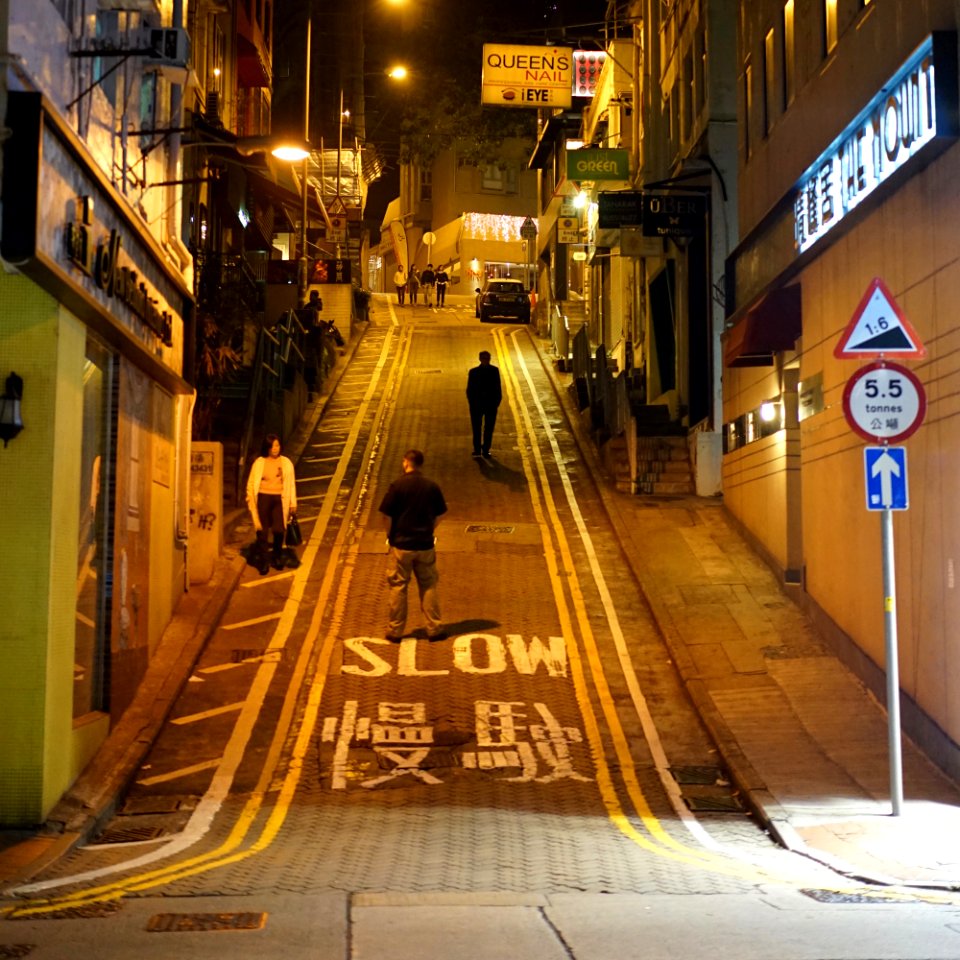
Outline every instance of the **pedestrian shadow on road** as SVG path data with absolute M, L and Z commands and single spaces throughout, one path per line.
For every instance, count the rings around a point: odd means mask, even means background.
M 444 639 L 453 638 L 460 635 L 488 632 L 501 626 L 499 621 L 481 618 L 472 618 L 459 621 L 446 623 L 444 627 Z M 429 639 L 424 628 L 418 628 L 413 631 L 412 636 L 418 639 Z
M 508 486 L 511 491 L 521 492 L 527 488 L 527 480 L 523 473 L 509 468 L 492 457 L 476 460 L 481 473 L 485 479 Z

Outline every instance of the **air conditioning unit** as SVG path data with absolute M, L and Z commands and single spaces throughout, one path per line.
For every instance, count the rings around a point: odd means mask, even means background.
M 188 65 L 190 57 L 190 38 L 185 28 L 151 28 L 148 32 L 148 40 L 147 44 L 149 61 L 158 66 L 184 68 Z

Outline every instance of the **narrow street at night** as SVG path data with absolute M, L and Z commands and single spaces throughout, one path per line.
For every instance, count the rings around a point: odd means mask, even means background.
M 878 884 L 863 865 L 830 869 L 815 834 L 842 820 L 883 821 L 886 803 L 834 764 L 835 782 L 810 758 L 820 748 L 809 734 L 795 743 L 799 758 L 773 756 L 792 733 L 782 727 L 752 734 L 754 762 L 772 789 L 803 761 L 811 795 L 795 780 L 780 801 L 798 832 L 811 828 L 812 847 L 789 853 L 772 838 L 690 696 L 698 685 L 731 724 L 739 714 L 744 745 L 773 697 L 798 699 L 814 677 L 878 715 L 713 504 L 671 497 L 639 508 L 614 490 L 583 444 L 558 374 L 526 327 L 479 325 L 465 297 L 442 310 L 376 299 L 367 325 L 293 454 L 304 543 L 300 566 L 262 576 L 242 555 L 253 528 L 240 520 L 231 547 L 235 588 L 153 746 L 99 836 L 6 893 L 0 943 L 37 945 L 31 957 L 209 957 L 227 947 L 237 957 L 430 958 L 707 956 L 702 944 L 746 958 L 951 957 L 957 954 L 958 901 L 934 873 Z M 428 640 L 412 583 L 408 630 L 399 642 L 386 639 L 386 550 L 377 507 L 409 446 L 425 452 L 424 472 L 440 484 L 449 507 L 436 532 L 444 638 Z M 488 349 L 504 383 L 504 398 L 489 459 L 472 459 L 464 385 L 478 353 Z M 931 801 L 955 797 L 920 756 L 907 754 L 910 787 Z M 631 532 L 617 525 L 639 512 L 651 518 Z M 743 632 L 719 625 L 720 613 L 734 614 Z

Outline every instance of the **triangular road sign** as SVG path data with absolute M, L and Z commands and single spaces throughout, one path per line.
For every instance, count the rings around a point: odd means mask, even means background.
M 926 354 L 926 349 L 886 286 L 880 278 L 873 279 L 834 350 L 834 355 L 839 358 L 857 358 L 890 355 L 906 358 L 923 358 Z

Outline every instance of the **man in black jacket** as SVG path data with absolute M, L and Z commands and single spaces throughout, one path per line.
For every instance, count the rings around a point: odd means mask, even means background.
M 479 354 L 479 365 L 469 370 L 466 392 L 469 406 L 473 441 L 473 457 L 489 457 L 498 408 L 502 398 L 501 382 L 498 367 L 491 365 L 491 353 L 482 350 Z
M 439 486 L 422 474 L 423 453 L 412 448 L 404 454 L 402 465 L 403 475 L 391 484 L 378 508 L 384 519 L 390 551 L 387 574 L 390 596 L 387 640 L 398 641 L 403 637 L 407 618 L 407 592 L 411 576 L 415 576 L 419 588 L 421 608 L 427 624 L 427 634 L 430 639 L 442 639 L 445 635 L 442 624 L 436 587 L 438 580 L 434 544 L 436 527 L 447 506 Z

